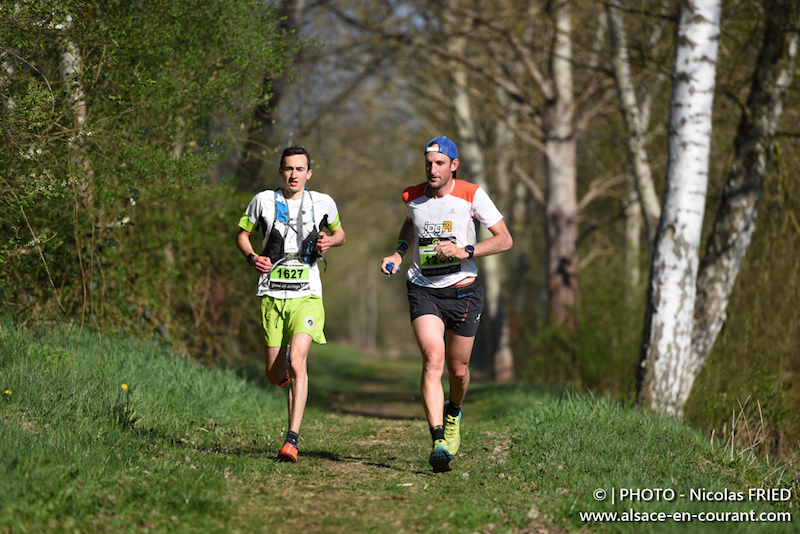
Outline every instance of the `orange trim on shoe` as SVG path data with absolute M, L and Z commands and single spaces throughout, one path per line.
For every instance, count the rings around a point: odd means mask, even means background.
M 297 463 L 298 448 L 290 442 L 285 442 L 283 446 L 278 455 L 278 461 Z
M 287 369 L 286 374 L 283 380 L 277 384 L 278 386 L 282 388 L 286 386 L 290 383 L 290 378 L 288 368 Z

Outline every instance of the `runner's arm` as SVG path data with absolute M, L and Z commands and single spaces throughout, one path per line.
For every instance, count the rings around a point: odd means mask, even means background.
M 317 242 L 317 251 L 321 254 L 326 253 L 330 247 L 340 246 L 346 242 L 346 236 L 342 226 L 341 225 L 335 230 L 331 231 L 331 235 L 329 236 L 324 232 L 320 232 Z
M 513 241 L 511 236 L 504 221 L 502 219 L 487 229 L 492 233 L 492 237 L 485 240 L 474 245 L 474 257 L 483 257 L 503 252 L 511 248 Z M 443 239 L 436 245 L 435 249 L 440 256 L 444 258 L 449 257 L 454 257 L 460 260 L 466 259 L 470 256 L 464 247 L 459 247 L 454 243 L 448 240 Z
M 483 257 L 503 252 L 509 250 L 513 244 L 513 239 L 503 219 L 487 229 L 493 236 L 485 240 L 474 245 L 474 257 Z M 468 256 L 467 252 L 462 248 L 465 257 Z
M 272 262 L 268 257 L 257 255 L 254 250 L 250 241 L 250 236 L 251 232 L 240 228 L 236 238 L 236 244 L 239 249 L 246 258 L 251 254 L 256 254 L 252 266 L 258 271 L 262 273 L 268 273 L 272 266 Z
M 381 270 L 384 274 L 394 274 L 399 271 L 403 256 L 397 251 L 393 254 L 382 259 Z M 398 241 L 405 241 L 408 245 L 409 249 L 413 247 L 415 236 L 413 221 L 407 217 L 401 229 Z M 394 267 L 393 271 L 390 273 L 386 268 L 387 263 L 392 263 Z

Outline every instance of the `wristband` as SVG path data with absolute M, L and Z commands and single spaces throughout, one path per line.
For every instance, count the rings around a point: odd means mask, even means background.
M 405 240 L 401 240 L 397 243 L 395 251 L 396 252 L 400 254 L 402 258 L 403 257 L 407 251 L 409 247 L 409 245 Z

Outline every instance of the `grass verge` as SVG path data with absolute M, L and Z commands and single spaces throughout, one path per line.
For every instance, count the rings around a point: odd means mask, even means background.
M 58 329 L 30 332 L 4 324 L 0 345 L 0 445 L 0 531 L 23 532 L 363 532 L 686 532 L 687 525 L 673 520 L 621 522 L 621 513 L 714 513 L 712 523 L 693 518 L 688 529 L 705 532 L 798 532 L 797 479 L 788 466 L 779 468 L 746 461 L 679 422 L 652 417 L 603 399 L 520 386 L 472 385 L 464 411 L 461 450 L 453 461 L 454 471 L 434 476 L 426 462 L 430 444 L 417 393 L 418 359 L 377 360 L 337 346 L 315 347 L 310 358 L 311 401 L 301 434 L 300 461 L 292 466 L 274 462 L 285 425 L 284 391 L 247 382 L 233 371 L 204 369 L 156 345 L 127 339 L 100 339 Z M 791 499 L 774 501 L 750 499 L 749 488 L 788 489 Z M 792 514 L 792 521 L 738 521 L 748 513 Z M 648 499 L 644 490 L 674 490 L 674 498 Z M 580 516 L 592 511 L 619 515 L 617 519 Z M 623 490 L 639 490 L 639 500 L 620 499 Z

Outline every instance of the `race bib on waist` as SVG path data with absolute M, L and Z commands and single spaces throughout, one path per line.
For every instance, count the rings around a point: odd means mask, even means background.
M 269 289 L 274 290 L 299 291 L 309 289 L 310 285 L 309 274 L 311 265 L 294 260 L 290 260 L 276 265 L 270 272 L 267 283 Z

